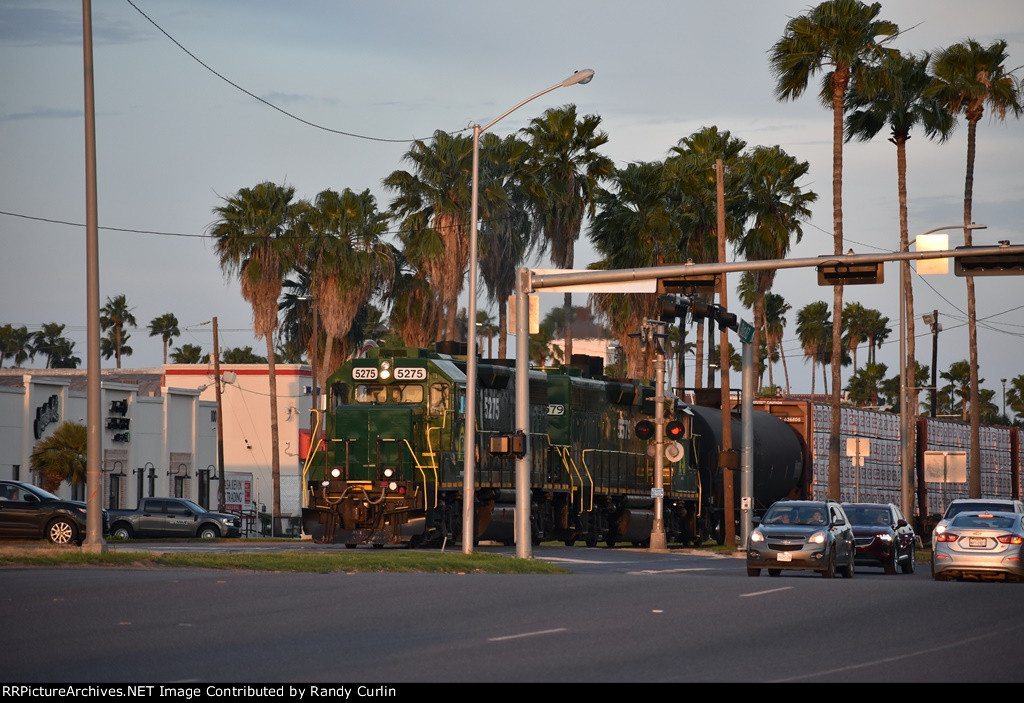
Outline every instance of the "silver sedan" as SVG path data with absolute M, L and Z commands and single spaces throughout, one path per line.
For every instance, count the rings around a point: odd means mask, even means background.
M 1024 516 L 1018 513 L 1002 512 L 965 511 L 954 516 L 948 523 L 944 532 L 935 535 L 932 559 L 932 575 L 935 580 L 957 579 L 1019 581 L 1024 580 Z

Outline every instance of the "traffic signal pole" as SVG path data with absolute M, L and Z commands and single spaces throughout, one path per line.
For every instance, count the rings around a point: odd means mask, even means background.
M 664 488 L 663 484 L 665 448 L 665 396 L 664 392 L 665 380 L 665 349 L 656 335 L 651 334 L 655 345 L 655 446 L 654 469 L 654 486 L 651 493 L 654 498 L 654 517 L 649 545 L 651 550 L 667 550 L 667 543 L 663 518 L 664 498 Z M 662 328 L 665 323 L 655 323 Z M 649 323 L 653 328 L 654 322 Z

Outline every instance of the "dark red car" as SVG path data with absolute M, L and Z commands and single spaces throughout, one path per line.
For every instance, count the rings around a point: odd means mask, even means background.
M 883 568 L 886 574 L 895 574 L 899 568 L 905 574 L 913 573 L 916 565 L 916 536 L 912 527 L 895 504 L 887 503 L 843 503 L 843 507 L 852 523 L 856 549 L 855 563 L 859 566 L 874 566 Z

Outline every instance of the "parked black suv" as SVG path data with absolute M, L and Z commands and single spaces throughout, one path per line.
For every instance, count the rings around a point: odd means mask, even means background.
M 81 543 L 86 535 L 86 502 L 65 500 L 32 484 L 16 481 L 2 480 L 0 484 L 0 538 L 45 538 L 54 543 L 60 544 Z M 105 534 L 108 525 L 107 513 L 104 509 L 102 530 Z
M 824 578 L 833 578 L 838 568 L 845 578 L 852 578 L 855 570 L 855 544 L 852 526 L 840 503 L 833 500 L 816 501 L 804 500 L 783 500 L 773 504 L 750 535 L 746 558 L 748 576 L 759 577 L 761 568 L 767 568 L 769 576 L 780 576 L 782 569 L 803 569 L 819 571 Z

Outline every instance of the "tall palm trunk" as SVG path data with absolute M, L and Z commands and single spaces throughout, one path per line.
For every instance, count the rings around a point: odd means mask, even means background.
M 273 488 L 272 505 L 273 537 L 282 534 L 281 523 L 280 467 L 278 427 L 277 396 L 275 353 L 272 332 L 265 335 L 267 350 L 269 392 L 270 402 L 271 456 L 271 473 Z
M 840 404 L 842 348 L 841 344 L 843 300 L 844 287 L 838 284 L 834 289 L 831 370 L 832 381 L 829 447 L 829 470 L 828 497 L 837 500 L 841 500 L 840 450 Z M 833 204 L 834 254 L 843 255 L 842 175 L 843 171 L 844 103 L 846 89 L 849 79 L 849 66 L 838 66 L 834 73 L 832 81 L 833 91 L 832 99 L 833 117 Z
M 780 341 L 779 347 L 780 355 L 784 372 L 785 384 L 785 391 L 786 395 L 790 395 L 790 383 L 787 365 L 783 346 Z
M 970 381 L 969 397 L 970 409 L 970 433 L 969 496 L 973 498 L 981 498 L 981 483 L 980 410 L 976 313 L 975 283 L 972 276 L 966 277 L 969 337 Z M 968 113 L 968 140 L 964 204 L 964 225 L 972 224 L 973 175 L 976 151 L 976 125 L 982 114 L 979 108 L 976 118 L 972 112 Z M 972 230 L 964 228 L 965 246 L 972 246 Z

